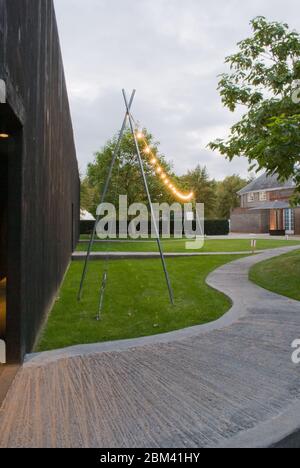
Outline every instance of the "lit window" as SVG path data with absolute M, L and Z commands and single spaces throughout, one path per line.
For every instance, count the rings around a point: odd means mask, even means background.
M 248 202 L 253 202 L 254 200 L 254 192 L 253 194 L 252 192 L 248 194 L 247 199 Z
M 285 222 L 285 229 L 287 232 L 288 233 L 293 233 L 295 228 L 295 213 L 293 209 L 286 209 L 284 210 L 285 218 L 284 216 Z
M 262 201 L 266 201 L 267 199 L 267 194 L 264 190 L 263 192 L 260 192 L 259 195 L 259 200 Z

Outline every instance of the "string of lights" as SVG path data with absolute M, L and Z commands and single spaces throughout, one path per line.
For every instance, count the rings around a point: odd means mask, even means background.
M 194 200 L 194 193 L 192 192 L 186 194 L 180 191 L 172 181 L 170 176 L 166 173 L 161 165 L 158 157 L 153 151 L 149 145 L 145 136 L 142 131 L 137 128 L 136 131 L 136 136 L 139 142 L 141 142 L 143 146 L 143 152 L 148 158 L 151 165 L 156 174 L 173 194 L 177 198 L 182 201 L 188 202 Z

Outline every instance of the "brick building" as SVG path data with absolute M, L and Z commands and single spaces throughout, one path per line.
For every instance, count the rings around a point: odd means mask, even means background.
M 295 184 L 292 179 L 285 182 L 279 181 L 277 175 L 268 176 L 267 174 L 263 174 L 238 192 L 241 200 L 241 207 L 233 210 L 231 214 L 231 231 L 242 233 L 269 233 L 273 235 L 300 234 L 300 208 L 291 208 L 290 203 L 290 199 L 294 192 L 295 188 Z

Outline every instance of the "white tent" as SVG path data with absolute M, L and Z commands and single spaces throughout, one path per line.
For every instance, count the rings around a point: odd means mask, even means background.
M 80 221 L 95 221 L 95 219 L 93 215 L 86 210 L 80 210 Z

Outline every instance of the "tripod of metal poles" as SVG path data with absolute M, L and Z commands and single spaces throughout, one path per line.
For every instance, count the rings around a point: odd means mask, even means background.
M 126 112 L 118 139 L 112 158 L 102 194 L 100 204 L 104 203 L 106 198 L 114 166 L 119 153 L 122 140 L 128 121 L 130 128 L 134 140 L 135 148 L 144 185 L 149 205 L 156 238 L 168 291 L 171 304 L 174 305 L 174 296 L 166 264 L 161 242 L 159 235 L 159 230 L 154 212 L 150 193 L 139 146 L 134 128 L 133 119 L 131 113 L 131 108 L 136 94 L 136 90 L 133 90 L 129 102 L 125 90 L 122 90 L 126 111 Z M 95 241 L 97 226 L 100 220 L 100 215 L 97 214 L 95 224 L 91 235 L 83 269 L 78 295 L 78 302 L 82 299 L 83 290 L 93 246 Z M 105 271 L 103 275 L 100 291 L 99 309 L 97 319 L 100 320 L 104 302 L 104 298 L 107 281 L 107 271 Z

